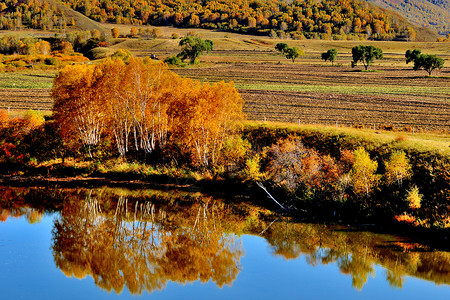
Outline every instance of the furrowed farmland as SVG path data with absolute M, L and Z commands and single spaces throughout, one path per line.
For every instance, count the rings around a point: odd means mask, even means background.
M 245 103 L 244 110 L 249 120 L 288 122 L 305 124 L 323 124 L 374 128 L 417 129 L 445 131 L 450 130 L 450 72 L 447 66 L 427 77 L 425 71 L 412 71 L 412 65 L 406 65 L 404 55 L 406 49 L 419 48 L 428 53 L 433 53 L 447 60 L 447 65 L 450 58 L 449 43 L 387 42 L 366 42 L 384 50 L 384 59 L 375 61 L 366 72 L 361 72 L 362 66 L 351 68 L 351 47 L 364 42 L 352 41 L 283 41 L 303 49 L 305 54 L 293 63 L 275 50 L 274 46 L 282 40 L 263 39 L 203 30 L 198 33 L 214 41 L 214 51 L 203 55 L 199 65 L 171 68 L 180 75 L 203 81 L 215 82 L 220 81 L 233 81 L 240 91 Z M 49 95 L 55 71 L 23 71 L 11 73 L 0 73 L 0 109 L 24 110 L 33 109 L 48 111 L 52 109 L 52 100 Z M 119 39 L 110 48 L 108 53 L 120 49 L 127 49 L 137 56 L 149 56 L 154 53 L 161 60 L 180 51 L 177 39 L 160 38 L 156 39 Z M 320 60 L 320 54 L 332 47 L 337 48 L 339 53 L 334 65 Z M 168 36 L 172 29 L 164 28 Z

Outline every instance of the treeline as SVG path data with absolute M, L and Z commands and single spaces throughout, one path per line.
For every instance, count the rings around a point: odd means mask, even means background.
M 13 35 L 6 35 L 0 38 L 0 70 L 16 70 L 22 68 L 57 68 L 69 63 L 87 61 L 88 59 L 81 54 L 75 51 L 72 44 L 69 39 L 70 35 L 63 39 L 57 38 L 40 39 L 25 37 L 20 37 Z M 85 44 L 82 39 L 73 39 Z
M 74 26 L 75 22 L 73 18 L 67 19 L 61 10 L 57 8 L 57 6 L 46 1 L 30 0 L 26 1 L 8 0 L 3 0 L 0 4 L 0 30 L 20 30 L 24 28 L 30 28 L 46 30 L 59 29 L 65 29 L 69 26 Z
M 290 3 L 286 1 L 248 0 L 234 1 L 229 0 L 211 1 L 186 1 L 182 0 L 172 1 L 123 0 L 111 1 L 99 0 L 95 6 L 90 1 L 70 0 L 63 0 L 74 9 L 97 21 L 124 24 L 172 25 L 179 27 L 190 27 L 216 29 L 245 33 L 259 34 L 298 39 L 307 38 L 335 38 L 339 39 L 354 38 L 366 38 L 386 40 L 394 39 L 398 35 L 404 35 L 403 28 L 393 15 L 387 15 L 380 9 L 362 2 L 345 0 L 299 1 L 294 1 Z
M 186 27 L 216 29 L 244 33 L 267 35 L 274 37 L 300 39 L 308 38 L 325 39 L 361 39 L 390 40 L 401 37 L 411 39 L 414 32 L 411 27 L 405 28 L 404 21 L 393 15 L 373 5 L 354 0 L 323 0 L 318 2 L 313 0 L 301 1 L 297 0 L 290 3 L 280 0 L 271 1 L 267 0 L 253 0 L 186 1 L 182 0 L 170 1 L 128 0 L 100 0 L 95 2 L 82 0 L 63 0 L 62 2 L 96 21 L 120 24 L 153 25 L 170 25 L 178 27 Z M 0 21 L 0 29 L 16 29 L 24 26 L 43 29 L 59 28 L 64 29 L 68 24 L 75 25 L 73 20 L 68 21 L 56 7 L 50 5 L 46 2 L 31 1 L 19 2 L 8 0 L 2 7 Z
M 89 31 L 73 31 L 69 32 L 63 36 L 59 36 L 37 39 L 39 38 L 22 37 L 15 35 L 6 35 L 0 38 L 0 69 L 10 69 L 14 70 L 18 68 L 30 67 L 34 68 L 44 64 L 48 66 L 61 67 L 68 63 L 84 61 L 91 59 L 96 59 L 104 54 L 96 48 L 109 46 L 106 36 L 96 29 Z

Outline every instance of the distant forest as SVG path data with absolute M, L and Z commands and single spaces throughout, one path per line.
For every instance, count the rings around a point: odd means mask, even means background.
M 417 25 L 430 28 L 442 35 L 446 35 L 450 33 L 450 0 L 365 0 L 379 6 L 399 13 L 401 16 L 405 17 L 408 21 Z
M 405 25 L 405 21 L 387 11 L 366 2 L 351 0 L 308 0 L 302 1 L 262 0 L 127 0 L 60 0 L 70 7 L 96 21 L 120 24 L 149 25 L 172 25 L 178 27 L 204 28 L 285 38 L 301 39 L 305 38 L 326 39 L 363 39 L 386 40 L 400 39 L 413 40 L 415 36 L 413 28 Z M 75 25 L 73 20 L 67 20 L 58 8 L 56 4 L 50 0 L 7 0 L 0 4 L 0 29 L 14 29 L 26 27 L 43 29 L 64 28 L 69 25 Z

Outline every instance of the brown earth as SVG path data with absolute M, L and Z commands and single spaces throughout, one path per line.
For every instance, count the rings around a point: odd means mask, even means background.
M 25 110 L 31 109 L 36 110 L 52 110 L 53 101 L 50 97 L 50 89 L 0 89 L 0 109 L 4 109 Z

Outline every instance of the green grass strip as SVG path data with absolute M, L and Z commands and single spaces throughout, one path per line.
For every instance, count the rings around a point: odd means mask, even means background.
M 368 85 L 362 86 L 337 86 L 307 85 L 297 84 L 299 85 L 283 84 L 279 84 L 275 85 L 271 84 L 256 84 L 236 83 L 236 86 L 240 89 L 265 90 L 274 91 L 285 91 L 308 92 L 328 93 L 351 94 L 363 94 L 394 95 L 428 96 L 432 95 L 442 97 L 444 102 L 450 102 L 450 88 L 444 87 L 426 87 L 394 86 L 372 86 Z
M 53 82 L 55 76 L 53 72 L 41 73 L 22 73 L 24 72 L 16 73 L 5 72 L 0 74 L 0 88 L 7 89 L 51 89 Z

